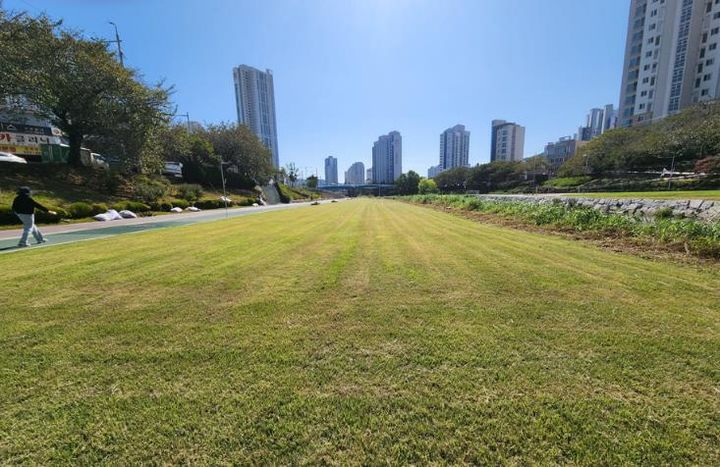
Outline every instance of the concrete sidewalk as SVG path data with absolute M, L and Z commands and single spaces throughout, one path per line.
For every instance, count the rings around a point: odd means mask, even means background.
M 228 209 L 226 214 L 225 209 L 219 209 L 196 212 L 187 212 L 159 216 L 103 222 L 92 222 L 72 224 L 44 226 L 40 228 L 48 242 L 42 245 L 33 245 L 29 248 L 44 248 L 51 246 L 124 234 L 146 231 L 163 228 L 183 226 L 229 218 L 274 211 L 298 208 L 310 206 L 310 202 L 265 206 L 234 208 Z M 0 230 L 0 253 L 4 253 L 16 251 L 24 251 L 28 248 L 17 248 L 17 243 L 21 235 L 22 229 Z M 31 236 L 30 241 L 34 242 Z

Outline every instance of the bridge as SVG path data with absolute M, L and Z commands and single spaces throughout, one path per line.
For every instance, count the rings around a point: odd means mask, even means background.
M 346 192 L 350 194 L 354 193 L 359 194 L 363 194 L 386 195 L 391 193 L 395 189 L 395 185 L 391 184 L 369 184 L 342 184 L 321 186 L 317 188 L 322 191 L 341 192 Z

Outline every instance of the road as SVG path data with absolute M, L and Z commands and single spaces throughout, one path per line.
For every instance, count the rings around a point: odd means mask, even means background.
M 48 242 L 41 245 L 33 245 L 29 248 L 45 248 L 57 245 L 108 237 L 117 235 L 141 232 L 162 228 L 184 226 L 203 222 L 207 222 L 236 217 L 280 210 L 295 209 L 310 206 L 310 202 L 251 207 L 233 208 L 227 210 L 221 209 L 202 211 L 193 213 L 186 211 L 182 213 L 105 222 L 97 222 L 44 226 L 41 230 Z M 25 250 L 28 248 L 17 248 L 18 240 L 21 234 L 21 229 L 0 231 L 0 254 Z M 31 238 L 31 244 L 35 241 Z

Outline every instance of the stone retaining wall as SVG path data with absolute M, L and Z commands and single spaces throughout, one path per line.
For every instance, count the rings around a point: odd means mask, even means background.
M 534 203 L 538 204 L 559 203 L 569 206 L 587 206 L 608 213 L 616 213 L 640 217 L 647 220 L 654 219 L 659 209 L 670 208 L 674 216 L 692 218 L 708 222 L 720 222 L 720 201 L 715 201 L 695 199 L 689 200 L 624 199 L 610 198 L 591 198 L 549 194 L 547 195 L 475 195 L 481 199 L 495 201 L 512 201 Z

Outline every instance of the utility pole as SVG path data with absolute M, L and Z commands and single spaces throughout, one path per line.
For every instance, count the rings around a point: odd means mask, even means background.
M 114 26 L 116 39 L 113 41 L 107 41 L 110 42 L 115 42 L 117 46 L 118 52 L 119 61 L 122 67 L 124 67 L 124 55 L 122 51 L 121 45 L 121 41 L 118 30 L 117 26 L 114 22 L 110 21 L 109 24 Z
M 186 114 L 175 114 L 176 117 L 185 117 L 187 122 L 187 130 L 189 134 L 191 131 L 191 126 L 189 112 L 184 113 Z

